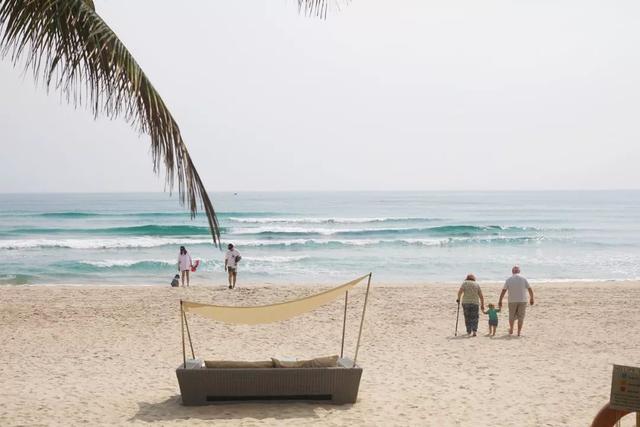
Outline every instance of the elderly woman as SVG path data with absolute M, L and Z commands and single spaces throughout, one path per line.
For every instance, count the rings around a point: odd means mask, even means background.
M 472 274 L 468 274 L 461 286 L 458 292 L 458 298 L 457 302 L 462 304 L 467 334 L 475 337 L 477 334 L 479 315 L 479 308 L 484 309 L 484 300 L 482 292 L 476 281 L 476 277 Z

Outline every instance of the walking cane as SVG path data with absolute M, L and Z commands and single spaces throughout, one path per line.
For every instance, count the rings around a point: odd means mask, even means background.
M 459 317 L 459 313 L 460 303 L 459 299 L 455 302 L 457 302 L 457 313 L 456 318 L 455 335 L 453 336 L 457 336 L 458 323 Z

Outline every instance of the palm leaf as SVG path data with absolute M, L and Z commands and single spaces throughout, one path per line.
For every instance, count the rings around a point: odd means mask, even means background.
M 298 8 L 300 13 L 303 13 L 308 16 L 312 16 L 314 15 L 320 18 L 325 19 L 327 14 L 327 10 L 328 4 L 327 0 L 298 0 Z
M 0 0 L 0 56 L 9 56 L 15 65 L 23 61 L 27 70 L 31 69 L 36 79 L 43 78 L 47 88 L 53 87 L 61 91 L 68 101 L 77 106 L 87 104 L 97 118 L 100 113 L 112 118 L 121 115 L 142 133 L 150 135 L 154 172 L 158 173 L 162 165 L 166 173 L 166 184 L 170 191 L 177 185 L 180 202 L 187 205 L 193 219 L 199 208 L 203 209 L 207 217 L 214 244 L 219 245 L 220 231 L 214 208 L 182 138 L 178 125 L 158 93 L 133 57 L 116 35 L 95 11 L 92 0 Z

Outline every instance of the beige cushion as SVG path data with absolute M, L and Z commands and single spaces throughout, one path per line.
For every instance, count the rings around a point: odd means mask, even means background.
M 274 358 L 271 359 L 275 368 L 301 368 L 305 367 L 304 365 L 307 361 L 303 360 L 295 361 L 285 360 L 281 360 Z
M 334 356 L 330 356 L 315 358 L 310 360 L 311 367 L 317 368 L 326 367 L 335 367 L 337 366 L 337 362 L 339 357 L 336 355 L 332 355 Z
M 247 369 L 256 368 L 273 368 L 275 364 L 271 361 L 205 361 L 205 368 L 217 368 L 221 369 L 230 368 L 243 368 Z
M 314 368 L 333 367 L 337 366 L 338 355 L 334 355 L 330 356 L 316 358 L 308 360 L 289 361 L 272 358 L 273 363 L 274 367 L 279 368 Z

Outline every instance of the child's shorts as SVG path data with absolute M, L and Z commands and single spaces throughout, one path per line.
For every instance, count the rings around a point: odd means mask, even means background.
M 497 328 L 498 324 L 498 320 L 489 320 L 489 326 L 496 326 Z

